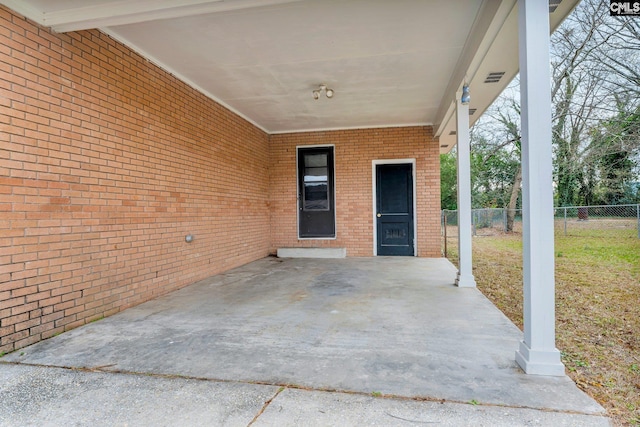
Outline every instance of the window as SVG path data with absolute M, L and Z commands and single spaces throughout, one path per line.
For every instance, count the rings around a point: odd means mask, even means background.
M 298 222 L 299 238 L 335 238 L 334 173 L 334 147 L 299 147 L 298 152 L 298 190 L 299 208 Z
M 303 206 L 303 210 L 329 210 L 330 206 L 329 198 L 328 177 L 328 155 L 324 153 L 322 154 L 307 154 L 303 155 L 304 169 Z

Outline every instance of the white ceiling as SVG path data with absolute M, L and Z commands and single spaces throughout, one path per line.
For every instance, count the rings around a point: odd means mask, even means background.
M 446 152 L 453 144 L 453 101 L 464 80 L 471 83 L 473 121 L 484 111 L 517 72 L 517 36 L 515 0 L 163 0 L 0 0 L 4 4 L 41 24 L 63 31 L 99 28 L 271 134 L 297 131 L 427 124 L 434 125 Z M 556 26 L 579 0 L 564 0 L 558 10 L 551 15 L 552 27 Z M 313 100 L 312 91 L 322 82 L 335 91 L 334 98 Z M 483 83 L 487 72 L 504 71 L 506 76 L 498 83 Z

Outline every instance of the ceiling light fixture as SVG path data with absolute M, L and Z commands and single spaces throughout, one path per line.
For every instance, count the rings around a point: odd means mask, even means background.
M 463 87 L 461 99 L 461 103 L 466 105 L 469 104 L 470 100 L 470 93 L 469 86 L 465 84 Z
M 322 92 L 324 92 L 327 98 L 332 98 L 334 95 L 334 90 L 329 88 L 324 84 L 320 84 L 318 89 L 314 90 L 313 91 L 313 97 L 316 101 L 317 100 L 319 99 Z

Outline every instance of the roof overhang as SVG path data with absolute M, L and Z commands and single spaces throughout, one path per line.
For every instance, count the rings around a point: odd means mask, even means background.
M 474 124 L 519 72 L 518 23 L 518 13 L 517 0 L 501 1 L 493 20 L 487 27 L 480 42 L 469 46 L 470 51 L 468 56 L 464 56 L 458 70 L 465 70 L 465 75 L 462 79 L 463 83 L 469 84 L 471 94 L 471 100 L 469 104 L 470 118 L 470 125 Z M 451 99 L 449 103 L 443 102 L 437 116 L 435 122 L 438 126 L 435 134 L 440 138 L 441 152 L 450 150 L 456 144 L 456 137 L 455 102 L 457 98 L 456 93 L 461 91 L 460 76 L 456 76 L 451 82 L 452 86 L 448 88 L 444 99 Z M 578 4 L 580 0 L 550 0 L 550 27 L 553 32 Z
M 518 72 L 517 0 L 393 0 L 110 0 L 0 0 L 2 4 L 57 32 L 66 32 L 98 28 L 270 134 L 318 130 L 419 125 L 432 125 L 440 141 L 442 153 L 455 146 L 455 100 L 465 81 L 471 87 L 470 120 L 473 124 Z M 556 28 L 580 0 L 550 0 L 550 28 Z M 335 91 L 335 97 L 315 100 L 311 94 L 322 82 Z

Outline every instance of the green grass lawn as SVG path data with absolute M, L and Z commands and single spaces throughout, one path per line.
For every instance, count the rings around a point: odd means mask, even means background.
M 555 250 L 556 272 L 556 310 L 557 346 L 561 353 L 568 373 L 579 386 L 604 406 L 617 425 L 640 425 L 640 240 L 626 229 L 592 232 L 582 230 L 576 235 L 565 236 L 556 228 Z M 522 236 L 518 233 L 505 234 L 495 233 L 494 235 L 473 237 L 474 273 L 479 289 L 517 325 L 522 329 Z M 455 243 L 450 240 L 448 247 L 450 257 L 455 263 L 457 254 Z

